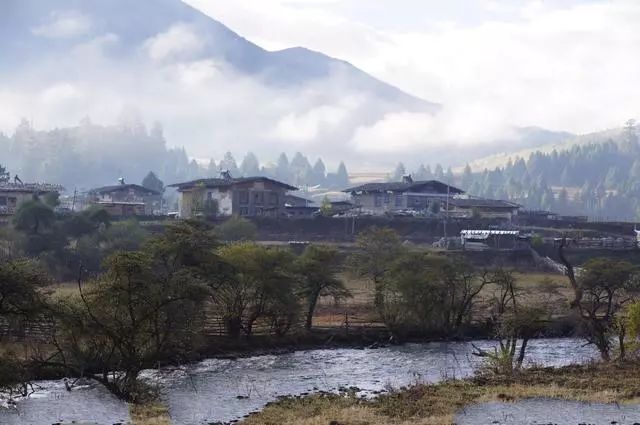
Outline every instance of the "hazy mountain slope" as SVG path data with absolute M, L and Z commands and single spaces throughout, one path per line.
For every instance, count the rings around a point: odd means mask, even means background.
M 559 151 L 567 150 L 576 145 L 600 144 L 612 140 L 615 142 L 619 141 L 624 131 L 624 128 L 615 128 L 581 135 L 573 135 L 569 133 L 559 133 L 559 135 L 566 134 L 566 137 L 560 137 L 547 143 L 534 144 L 526 148 L 509 151 L 505 151 L 498 154 L 489 155 L 472 161 L 470 165 L 473 170 L 492 169 L 496 167 L 505 165 L 509 160 L 518 157 L 527 159 L 531 154 L 536 152 L 549 153 L 554 150 Z
M 345 79 L 344 84 L 376 96 L 381 99 L 414 109 L 435 111 L 436 105 L 407 94 L 398 89 L 376 79 L 347 63 L 304 48 L 294 48 L 272 52 L 267 51 L 243 38 L 225 26 L 178 0 L 4 0 L 0 5 L 0 50 L 3 54 L 0 70 L 14 72 L 24 67 L 32 67 L 41 57 L 63 57 L 80 42 L 87 41 L 99 36 L 112 35 L 118 38 L 117 46 L 108 52 L 114 57 L 122 59 L 140 54 L 140 48 L 148 40 L 176 25 L 190 26 L 198 34 L 201 47 L 192 54 L 184 54 L 191 60 L 214 58 L 231 65 L 234 69 L 250 75 L 258 76 L 270 84 L 283 86 L 302 85 L 316 79 L 329 78 L 335 72 Z

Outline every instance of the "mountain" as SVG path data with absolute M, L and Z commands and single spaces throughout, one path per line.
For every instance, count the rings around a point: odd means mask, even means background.
M 117 40 L 106 51 L 112 59 L 123 60 L 141 55 L 141 47 L 147 46 L 154 38 L 174 36 L 175 40 L 165 39 L 165 52 L 155 52 L 156 56 L 164 54 L 191 61 L 215 59 L 246 75 L 256 77 L 270 85 L 284 87 L 300 87 L 317 80 L 339 76 L 344 86 L 411 110 L 435 112 L 439 106 L 408 94 L 365 73 L 349 63 L 300 47 L 270 52 L 245 39 L 222 24 L 179 0 L 4 0 L 0 6 L 0 50 L 3 58 L 0 64 L 0 72 L 30 70 L 41 58 L 52 58 L 64 62 L 79 45 L 107 37 Z M 183 44 L 171 46 L 171 42 Z M 190 39 L 192 34 L 198 39 Z

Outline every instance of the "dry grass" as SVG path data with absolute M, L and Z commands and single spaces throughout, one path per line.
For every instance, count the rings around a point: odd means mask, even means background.
M 336 304 L 333 299 L 328 297 L 321 299 L 316 309 L 314 320 L 314 326 L 333 327 L 343 327 L 345 322 L 345 314 L 349 317 L 350 326 L 381 326 L 379 319 L 373 307 L 374 287 L 371 281 L 351 276 L 347 273 L 342 273 L 339 277 L 345 282 L 345 286 L 350 290 L 353 296 Z M 567 280 L 563 275 L 551 273 L 531 272 L 515 272 L 518 287 L 526 303 L 533 305 L 540 305 L 551 306 L 553 314 L 559 316 L 566 314 L 568 306 L 568 301 L 572 296 L 572 291 Z M 499 290 L 495 285 L 487 285 L 480 294 L 474 309 L 475 318 L 487 317 L 493 299 Z
M 171 425 L 171 421 L 169 416 L 167 407 L 157 403 L 153 403 L 149 404 L 139 405 L 130 404 L 131 425 Z
M 557 369 L 548 368 L 527 370 L 517 375 L 507 377 L 485 376 L 466 380 L 450 381 L 432 385 L 419 385 L 368 401 L 351 396 L 325 395 L 289 399 L 270 405 L 262 412 L 245 420 L 243 425 L 277 425 L 281 424 L 318 425 L 336 424 L 345 425 L 430 425 L 453 424 L 456 413 L 471 404 L 492 401 L 510 402 L 528 398 L 545 397 L 594 402 L 638 402 L 640 395 L 640 376 L 638 372 L 639 363 L 625 364 L 574 366 Z

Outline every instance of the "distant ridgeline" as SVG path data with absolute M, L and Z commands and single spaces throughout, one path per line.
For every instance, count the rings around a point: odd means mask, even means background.
M 103 185 L 123 176 L 130 182 L 141 182 L 148 172 L 152 171 L 166 184 L 206 177 L 218 177 L 221 170 L 228 170 L 233 177 L 252 176 L 267 176 L 300 187 L 320 185 L 324 187 L 342 189 L 348 186 L 348 171 L 342 162 L 335 172 L 328 172 L 322 159 L 318 158 L 313 165 L 300 153 L 296 153 L 290 161 L 283 152 L 275 163 L 261 163 L 253 153 L 247 153 L 239 165 L 230 152 L 217 162 L 212 158 L 208 164 L 200 164 L 189 158 L 184 148 L 168 148 L 160 124 L 149 130 L 139 122 L 108 126 L 96 125 L 85 119 L 78 126 L 44 131 L 36 130 L 24 119 L 11 137 L 0 133 L 0 161 L 12 175 L 17 174 L 26 181 L 40 181 L 60 184 L 73 192 L 74 187 L 80 190 Z

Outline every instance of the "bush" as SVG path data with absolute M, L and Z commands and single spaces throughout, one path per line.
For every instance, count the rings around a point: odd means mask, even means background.
M 233 216 L 227 220 L 216 228 L 216 232 L 221 239 L 227 241 L 250 241 L 255 239 L 257 232 L 257 226 L 252 222 L 244 218 L 236 216 Z

